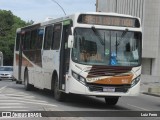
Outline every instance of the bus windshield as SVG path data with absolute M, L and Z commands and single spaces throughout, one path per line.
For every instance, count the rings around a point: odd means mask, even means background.
M 136 66 L 140 65 L 141 53 L 141 41 L 142 37 L 141 32 L 122 31 L 114 30 L 103 30 L 94 28 L 76 28 L 74 32 L 74 43 L 72 51 L 72 60 L 77 63 L 88 65 L 96 65 L 115 66 Z

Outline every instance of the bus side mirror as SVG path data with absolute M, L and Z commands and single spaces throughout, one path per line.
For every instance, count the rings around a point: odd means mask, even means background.
M 68 40 L 68 48 L 73 48 L 73 44 L 74 36 L 73 35 L 69 35 Z

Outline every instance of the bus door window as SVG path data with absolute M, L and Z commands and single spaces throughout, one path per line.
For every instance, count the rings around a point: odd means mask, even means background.
M 71 33 L 70 29 L 71 31 L 70 27 L 71 29 L 70 25 L 66 25 L 68 26 L 64 26 L 63 31 L 63 40 L 65 44 L 64 43 L 65 54 L 64 52 L 65 56 L 65 64 L 66 66 L 65 71 L 67 74 L 69 70 L 69 66 L 70 54 L 70 49 L 68 47 L 68 37 Z
M 47 26 L 45 30 L 45 34 L 44 45 L 44 50 L 50 50 L 51 48 L 52 39 L 53 35 L 53 26 Z
M 68 74 L 69 68 L 70 52 L 70 50 L 67 45 L 68 45 L 68 37 L 70 33 L 70 24 L 68 25 L 63 25 L 63 33 L 61 43 L 60 59 L 60 77 L 59 75 L 60 80 L 59 85 L 60 85 L 60 89 L 64 89 L 63 85 L 65 85 L 65 82 L 66 74 Z
M 62 29 L 62 25 L 60 22 L 59 24 L 55 24 L 54 27 L 54 31 L 52 32 L 54 32 L 52 40 L 52 47 L 50 47 L 54 50 L 58 50 L 60 46 L 61 34 Z

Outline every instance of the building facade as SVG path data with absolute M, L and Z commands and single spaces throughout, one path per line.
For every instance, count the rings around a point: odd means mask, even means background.
M 160 82 L 160 6 L 160 0 L 97 0 L 96 3 L 96 11 L 99 12 L 111 12 L 123 14 L 126 14 L 139 17 L 141 18 L 141 20 L 143 28 L 143 38 L 142 61 L 142 81 L 151 82 Z

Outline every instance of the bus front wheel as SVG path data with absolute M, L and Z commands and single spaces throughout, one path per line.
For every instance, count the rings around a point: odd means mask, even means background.
M 116 105 L 119 99 L 119 97 L 105 97 L 106 106 L 107 105 Z
M 54 98 L 59 101 L 65 101 L 65 93 L 61 92 L 59 89 L 58 78 L 56 76 L 55 80 L 54 89 Z

